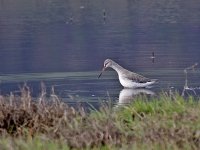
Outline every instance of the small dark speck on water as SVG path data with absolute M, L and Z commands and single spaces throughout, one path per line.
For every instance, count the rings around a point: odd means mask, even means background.
M 106 18 L 106 11 L 107 10 L 103 9 L 103 18 L 105 24 Z
M 155 55 L 154 52 L 152 52 L 152 56 L 150 58 L 152 59 L 152 63 L 154 63 L 155 59 Z

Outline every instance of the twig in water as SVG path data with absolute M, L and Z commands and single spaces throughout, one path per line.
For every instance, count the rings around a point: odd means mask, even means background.
M 195 88 L 192 88 L 188 87 L 188 70 L 193 70 L 194 71 L 196 67 L 198 64 L 199 63 L 197 63 L 193 64 L 193 65 L 188 67 L 184 69 L 185 77 L 185 82 L 182 93 L 182 95 L 183 97 L 186 90 L 190 90 L 194 92 L 195 96 L 196 95 Z
M 196 65 L 197 67 L 198 63 L 197 63 L 193 64 L 193 65 L 188 67 L 184 69 L 184 73 L 186 71 L 187 73 L 187 70 L 193 70 L 194 72 Z

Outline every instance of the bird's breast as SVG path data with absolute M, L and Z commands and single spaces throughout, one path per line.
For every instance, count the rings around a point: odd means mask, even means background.
M 119 76 L 119 80 L 122 86 L 126 87 L 127 88 L 133 88 L 134 86 L 134 82 L 131 81 L 133 80 L 130 80 L 122 76 Z

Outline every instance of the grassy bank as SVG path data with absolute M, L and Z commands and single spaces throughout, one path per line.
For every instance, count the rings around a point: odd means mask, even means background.
M 0 143 L 0 149 L 35 149 L 47 150 L 60 149 L 92 149 L 120 149 L 118 148 L 127 149 L 181 149 L 200 149 L 200 102 L 192 97 L 187 98 L 187 99 L 177 95 L 170 96 L 162 94 L 156 98 L 149 100 L 143 96 L 136 98 L 133 103 L 128 106 L 111 108 L 104 104 L 99 111 L 95 110 L 90 113 L 86 113 L 84 109 L 80 106 L 79 109 L 75 109 L 60 101 L 58 97 L 53 93 L 48 100 L 43 94 L 35 101 L 33 101 L 29 91 L 23 88 L 21 96 L 16 96 L 12 95 L 4 97 L 0 96 L 0 134 L 1 138 Z

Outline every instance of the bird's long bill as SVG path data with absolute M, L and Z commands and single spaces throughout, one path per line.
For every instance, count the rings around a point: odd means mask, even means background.
M 100 78 L 105 69 L 105 68 L 104 66 L 101 72 L 98 77 L 99 78 Z

